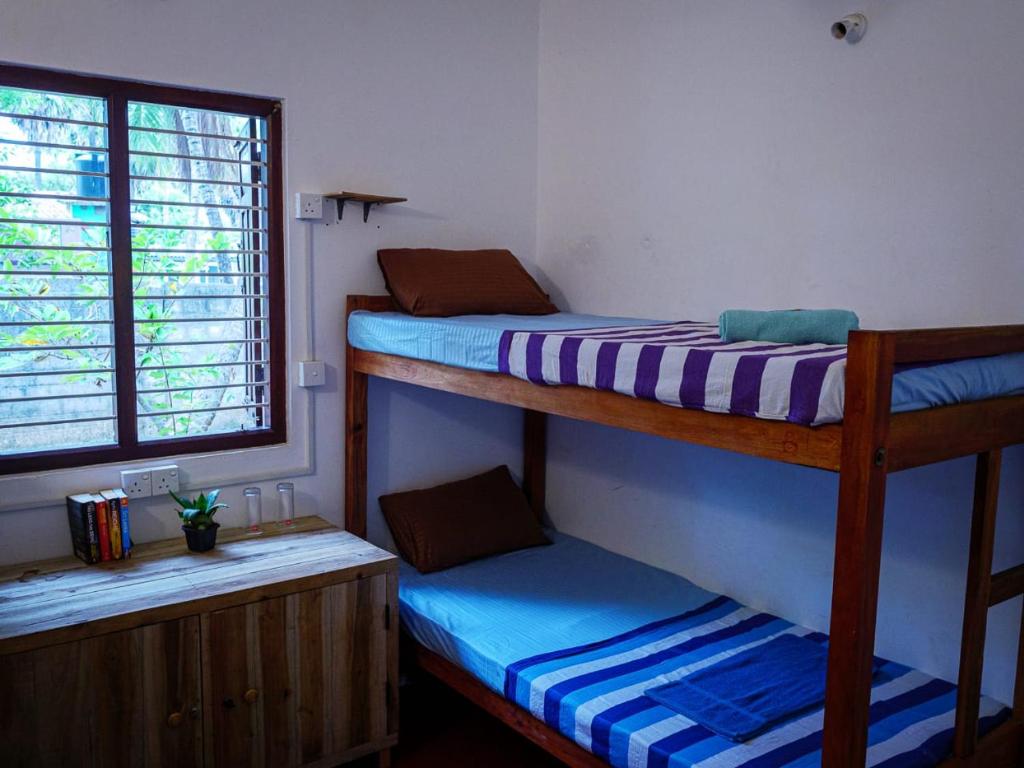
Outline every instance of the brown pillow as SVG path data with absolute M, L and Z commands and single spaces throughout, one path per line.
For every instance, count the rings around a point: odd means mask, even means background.
M 388 290 L 403 311 L 416 316 L 450 316 L 468 314 L 510 314 L 533 315 L 550 314 L 558 311 L 549 298 L 511 252 L 503 249 L 462 251 L 431 249 L 386 249 L 378 251 L 378 259 Z
M 520 488 L 514 482 L 507 466 L 501 466 L 480 475 L 426 489 L 391 494 L 380 497 L 381 507 L 402 558 L 425 574 L 488 556 L 535 546 L 550 544 Z

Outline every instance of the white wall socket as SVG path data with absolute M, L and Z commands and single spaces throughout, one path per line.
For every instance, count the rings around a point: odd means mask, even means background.
M 295 218 L 301 220 L 317 220 L 323 218 L 323 196 L 319 194 L 299 192 L 295 194 Z
M 155 467 L 150 470 L 152 477 L 152 496 L 164 496 L 173 491 L 176 493 L 180 490 L 180 479 L 179 470 L 177 465 L 164 465 L 166 466 Z
M 143 498 L 155 496 L 163 496 L 172 491 L 178 492 L 180 487 L 180 473 L 177 465 L 165 465 L 156 467 L 122 471 L 120 475 L 122 487 L 130 498 Z
M 136 470 L 121 471 L 120 475 L 121 482 L 120 486 L 130 498 L 143 498 L 152 496 L 152 476 L 149 469 L 140 469 Z

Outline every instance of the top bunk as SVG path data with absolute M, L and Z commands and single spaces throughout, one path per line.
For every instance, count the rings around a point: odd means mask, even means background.
M 661 393 L 657 374 L 642 381 L 643 347 L 653 348 L 667 336 L 699 337 L 717 347 L 712 325 L 570 315 L 425 318 L 401 314 L 390 296 L 348 296 L 348 365 L 350 374 L 371 375 L 551 414 L 831 471 L 840 470 L 844 430 L 851 439 L 853 428 L 881 441 L 873 462 L 891 472 L 1024 442 L 1024 325 L 889 331 L 853 331 L 847 345 L 793 347 L 776 356 L 777 381 L 764 374 L 762 355 L 748 355 L 758 375 L 744 378 L 736 369 L 740 354 L 729 354 L 719 384 L 704 371 L 696 401 L 686 398 L 686 386 Z M 559 377 L 559 357 L 579 351 L 580 337 L 589 334 L 591 341 L 628 339 L 626 346 L 634 356 L 627 381 L 616 381 L 616 370 L 602 372 L 595 362 L 592 380 L 576 382 L 575 369 Z M 757 352 L 765 347 L 748 347 L 736 351 Z

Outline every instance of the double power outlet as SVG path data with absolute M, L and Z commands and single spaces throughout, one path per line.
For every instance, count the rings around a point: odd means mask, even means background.
M 156 496 L 164 496 L 170 492 L 178 492 L 180 487 L 180 477 L 178 465 L 167 465 L 162 466 L 121 471 L 121 486 L 129 498 L 142 498 Z

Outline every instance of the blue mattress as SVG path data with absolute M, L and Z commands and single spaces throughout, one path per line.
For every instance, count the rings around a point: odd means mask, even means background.
M 700 606 L 716 596 L 681 578 L 566 535 L 550 532 L 554 546 L 531 548 L 425 575 L 403 562 L 399 582 L 403 626 L 420 642 L 473 674 L 493 690 L 502 693 L 506 666 L 518 660 L 551 650 L 604 639 Z
M 396 355 L 474 370 L 497 372 L 499 343 L 503 333 L 510 330 L 538 332 L 651 323 L 647 320 L 562 313 L 540 316 L 496 315 L 474 315 L 444 318 L 418 317 L 392 312 L 379 313 L 359 311 L 351 314 L 348 329 L 349 342 L 358 349 Z M 896 371 L 893 384 L 893 412 L 902 412 L 1004 396 L 1024 394 L 1024 353 L 908 367 Z M 842 386 L 842 378 L 827 382 L 825 386 Z M 822 392 L 822 402 L 831 397 L 829 392 Z
M 491 372 L 498 372 L 498 347 L 502 334 L 507 330 L 546 331 L 573 328 L 610 327 L 637 322 L 633 319 L 563 313 L 532 316 L 500 314 L 496 315 L 469 315 L 453 317 L 417 317 L 403 313 L 356 311 L 349 316 L 348 341 L 359 349 L 398 355 L 463 368 Z
M 424 576 L 403 562 L 398 586 L 403 627 L 423 645 L 466 670 L 492 690 L 510 699 L 587 749 L 621 768 L 655 768 L 659 766 L 811 766 L 820 764 L 822 712 L 820 706 L 746 742 L 736 743 L 714 734 L 642 695 L 645 689 L 671 681 L 698 667 L 783 634 L 794 634 L 825 644 L 827 637 L 705 591 L 682 578 L 565 535 L 551 533 L 553 545 L 514 552 Z M 951 748 L 956 687 L 893 662 L 880 661 L 873 689 L 868 764 L 888 767 L 937 765 Z M 988 731 L 1007 717 L 1006 707 L 986 697 L 981 704 L 981 730 Z

